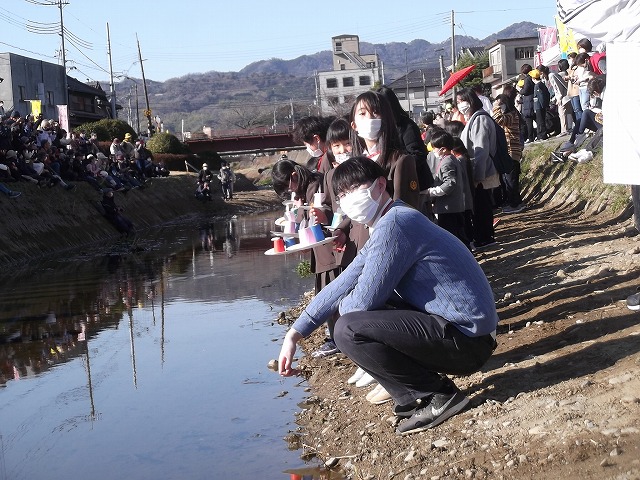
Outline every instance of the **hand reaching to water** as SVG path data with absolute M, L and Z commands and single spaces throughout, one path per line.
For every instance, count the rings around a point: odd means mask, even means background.
M 292 364 L 297 347 L 297 341 L 303 338 L 302 335 L 293 329 L 290 329 L 285 336 L 278 359 L 278 373 L 282 376 L 288 376 L 297 375 L 300 371 L 297 369 L 292 367 Z

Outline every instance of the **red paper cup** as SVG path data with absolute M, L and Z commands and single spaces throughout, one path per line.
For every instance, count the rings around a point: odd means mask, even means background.
M 279 237 L 273 239 L 273 244 L 274 252 L 278 253 L 286 251 L 285 250 L 285 246 L 283 238 Z

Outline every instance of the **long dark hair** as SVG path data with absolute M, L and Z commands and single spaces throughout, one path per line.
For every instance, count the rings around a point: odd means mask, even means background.
M 515 105 L 512 99 L 507 95 L 503 93 L 504 94 L 497 95 L 496 100 L 498 100 L 507 107 L 505 113 L 511 112 L 511 111 L 515 110 Z
M 387 86 L 383 85 L 375 91 L 388 101 L 390 106 L 393 113 L 396 124 L 399 123 L 402 117 L 410 118 L 407 112 L 402 107 L 399 100 L 394 91 Z
M 465 101 L 469 103 L 471 107 L 471 112 L 472 114 L 480 110 L 482 110 L 483 106 L 481 101 L 475 92 L 472 88 L 466 87 L 457 92 L 458 103 L 461 101 Z
M 395 124 L 394 116 L 388 101 L 378 93 L 370 90 L 359 95 L 356 99 L 352 107 L 350 115 L 350 122 L 355 123 L 356 110 L 361 103 L 371 114 L 379 114 L 382 121 L 381 126 L 380 135 L 377 141 L 378 147 L 380 154 L 377 161 L 388 174 L 391 168 L 403 150 L 397 131 Z M 351 140 L 353 156 L 359 156 L 363 155 L 366 146 L 355 130 L 351 130 Z
M 313 172 L 304 166 L 300 165 L 293 161 L 288 159 L 278 161 L 272 168 L 271 175 L 274 190 L 278 196 L 285 197 L 290 185 L 291 177 L 294 172 L 296 173 L 298 178 L 296 191 L 294 192 L 298 198 L 305 199 L 308 186 L 314 181 L 321 181 L 321 173 Z

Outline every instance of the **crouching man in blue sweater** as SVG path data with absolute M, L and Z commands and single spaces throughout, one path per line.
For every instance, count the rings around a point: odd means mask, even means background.
M 340 350 L 377 380 L 395 401 L 394 414 L 404 419 L 398 424 L 397 433 L 402 435 L 421 431 L 435 426 L 463 410 L 469 400 L 444 374 L 463 375 L 475 372 L 487 361 L 496 346 L 495 336 L 498 319 L 491 287 L 477 262 L 462 242 L 430 221 L 421 213 L 399 200 L 393 202 L 384 170 L 375 162 L 365 157 L 355 157 L 338 166 L 333 177 L 333 187 L 343 211 L 354 221 L 368 225 L 371 237 L 349 266 L 315 297 L 286 334 L 279 357 L 279 373 L 286 377 L 297 372 L 292 363 L 298 341 L 309 335 L 336 312 L 340 315 L 335 326 L 335 341 Z

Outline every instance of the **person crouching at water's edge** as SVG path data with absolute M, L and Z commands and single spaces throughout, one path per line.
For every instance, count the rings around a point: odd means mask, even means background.
M 394 414 L 405 419 L 396 427 L 399 434 L 418 432 L 435 426 L 464 409 L 469 400 L 444 374 L 469 374 L 481 368 L 496 347 L 495 334 L 498 318 L 490 285 L 479 265 L 463 243 L 400 200 L 393 201 L 387 190 L 388 182 L 383 168 L 367 157 L 355 157 L 336 167 L 332 184 L 343 210 L 352 220 L 369 225 L 370 238 L 351 264 L 332 282 L 318 293 L 286 334 L 279 356 L 279 374 L 287 376 L 297 373 L 292 364 L 298 341 L 309 335 L 335 312 L 340 312 L 333 335 L 338 348 L 373 377 L 388 391 L 395 403 Z

